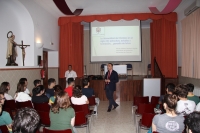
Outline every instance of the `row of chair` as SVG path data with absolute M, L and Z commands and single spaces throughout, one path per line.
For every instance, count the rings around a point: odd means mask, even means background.
M 141 129 L 149 130 L 150 126 L 151 128 L 152 120 L 155 114 L 154 113 L 154 109 L 158 103 L 159 99 L 160 98 L 156 96 L 152 96 L 150 102 L 149 101 L 149 96 L 144 96 L 146 97 L 134 97 L 133 105 L 132 110 L 133 115 L 135 123 L 136 123 L 136 128 L 138 133 L 140 133 Z M 137 117 L 141 117 L 141 118 L 138 122 L 136 118 Z M 135 112 L 133 112 L 133 111 L 135 107 Z

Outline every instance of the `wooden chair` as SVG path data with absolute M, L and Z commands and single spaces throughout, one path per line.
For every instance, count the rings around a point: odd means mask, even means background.
M 49 112 L 50 111 L 50 107 L 48 103 L 33 103 L 34 107 L 35 110 L 40 111 Z
M 9 133 L 9 131 L 6 125 L 2 125 L 1 127 L 0 125 L 0 129 L 2 133 Z
M 75 124 L 75 128 L 82 128 L 86 127 L 86 133 L 90 133 L 89 122 L 87 118 L 85 117 L 85 113 L 82 111 L 78 111 L 77 113 L 76 111 Z
M 49 127 L 50 125 L 50 121 L 49 112 L 39 111 L 37 111 L 40 117 L 41 123 L 42 126 Z
M 43 128 L 43 133 L 72 133 L 71 129 L 61 130 L 52 130 L 45 128 Z
M 148 130 L 150 129 L 148 128 L 150 128 L 152 124 L 152 120 L 155 115 L 156 114 L 148 113 L 144 113 L 143 115 L 142 113 L 142 118 L 138 124 L 138 132 L 140 133 L 141 131 L 141 129 Z
M 30 107 L 28 108 L 33 108 L 32 102 L 30 101 L 26 101 L 24 102 L 16 102 L 19 109 L 21 108 Z

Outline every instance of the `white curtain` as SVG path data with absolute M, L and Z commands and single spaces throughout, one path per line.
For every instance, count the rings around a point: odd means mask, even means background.
M 182 20 L 182 67 L 181 76 L 195 78 L 200 78 L 200 39 L 200 9 L 197 10 Z
M 133 75 L 146 75 L 147 73 L 147 65 L 151 63 L 150 43 L 150 28 L 145 28 L 141 30 L 142 32 L 142 62 L 118 62 L 115 64 L 132 64 L 133 67 Z M 105 63 L 90 63 L 90 34 L 89 30 L 84 30 L 84 64 L 86 67 L 87 71 L 87 75 L 100 75 L 100 68 L 101 64 L 107 64 Z M 128 71 L 128 75 L 131 75 L 132 73 L 131 71 Z M 116 63 L 114 62 L 113 62 L 114 64 Z

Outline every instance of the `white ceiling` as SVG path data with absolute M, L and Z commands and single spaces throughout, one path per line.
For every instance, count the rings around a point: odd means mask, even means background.
M 169 0 L 65 0 L 72 12 L 76 9 L 81 8 L 83 8 L 84 9 L 81 15 L 88 15 L 107 14 L 114 14 L 133 13 L 150 13 L 149 6 L 156 6 L 160 11 L 165 7 Z M 57 18 L 62 17 L 60 16 L 65 16 L 56 6 L 53 1 L 54 0 L 33 0 L 37 3 L 50 13 Z M 179 6 L 175 11 L 176 12 L 181 12 L 193 2 L 196 0 L 182 0 L 181 4 Z

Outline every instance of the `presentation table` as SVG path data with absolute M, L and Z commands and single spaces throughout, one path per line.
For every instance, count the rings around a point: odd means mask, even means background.
M 113 70 L 114 70 L 120 75 L 127 75 L 127 65 L 113 65 Z M 107 65 L 105 65 L 104 67 L 104 71 L 105 75 L 108 70 L 107 69 Z

